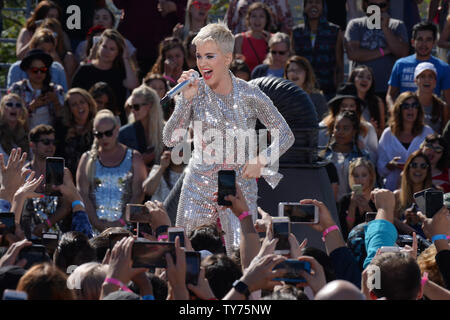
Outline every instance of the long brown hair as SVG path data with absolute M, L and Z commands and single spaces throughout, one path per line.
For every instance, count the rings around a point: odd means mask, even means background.
M 76 135 L 75 124 L 75 120 L 70 108 L 69 101 L 70 97 L 76 94 L 80 95 L 87 103 L 89 107 L 89 110 L 87 122 L 85 125 L 85 129 L 92 130 L 92 123 L 95 115 L 97 111 L 97 105 L 90 93 L 85 90 L 81 88 L 72 88 L 66 94 L 64 102 L 63 119 L 64 124 L 70 128 L 68 132 L 67 137 L 72 137 Z
M 42 28 L 48 29 L 56 33 L 56 50 L 58 54 L 61 59 L 64 57 L 66 50 L 64 44 L 64 32 L 60 22 L 57 19 L 53 18 L 46 18 L 43 22 L 39 27 L 38 30 Z
M 61 7 L 52 1 L 44 0 L 39 3 L 26 23 L 26 29 L 31 32 L 33 32 L 37 29 L 36 21 L 40 20 L 44 20 L 47 16 L 49 11 L 53 8 L 57 10 L 59 16 L 59 20 L 61 20 L 62 16 L 62 11 Z
M 393 107 L 389 121 L 389 125 L 391 130 L 394 135 L 398 137 L 404 129 L 402 111 L 401 106 L 407 99 L 413 98 L 419 105 L 417 116 L 412 129 L 412 134 L 415 136 L 419 135 L 423 130 L 424 126 L 424 113 L 423 109 L 420 105 L 419 99 L 416 93 L 408 91 L 404 92 L 398 96 Z
M 166 59 L 166 55 L 168 51 L 178 47 L 182 51 L 183 55 L 183 70 L 188 70 L 186 59 L 186 55 L 183 43 L 181 40 L 175 37 L 169 37 L 161 41 L 159 47 L 159 54 L 157 59 L 151 70 L 152 73 L 164 74 L 164 62 Z
M 400 198 L 400 208 L 405 209 L 414 202 L 413 195 L 414 191 L 412 187 L 412 182 L 409 176 L 410 169 L 410 165 L 415 159 L 419 157 L 423 158 L 428 165 L 426 177 L 422 184 L 421 190 L 432 187 L 432 180 L 431 165 L 429 160 L 427 156 L 423 153 L 421 149 L 420 149 L 413 152 L 408 158 L 404 166 L 402 173 L 401 181 Z
M 287 70 L 290 64 L 294 63 L 301 67 L 300 68 L 304 70 L 305 74 L 305 79 L 304 83 L 303 90 L 309 94 L 317 92 L 320 92 L 317 83 L 315 74 L 311 64 L 307 59 L 301 56 L 295 55 L 289 58 L 286 63 L 284 70 L 284 78 L 288 79 L 287 76 Z
M 113 29 L 107 29 L 102 33 L 101 37 L 95 56 L 96 59 L 99 59 L 99 55 L 100 49 L 103 43 L 108 39 L 113 40 L 116 44 L 118 48 L 118 53 L 113 63 L 113 68 L 117 68 L 121 70 L 124 70 L 123 58 L 122 58 L 124 50 L 126 50 L 126 45 L 125 41 L 123 37 L 117 30 Z

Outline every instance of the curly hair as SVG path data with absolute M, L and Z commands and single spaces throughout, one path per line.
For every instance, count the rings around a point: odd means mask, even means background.
M 442 275 L 436 262 L 435 255 L 436 257 L 437 251 L 435 245 L 433 244 L 425 250 L 418 256 L 417 261 L 420 267 L 421 273 L 428 272 L 428 276 L 430 280 L 439 285 L 445 287 L 445 284 Z

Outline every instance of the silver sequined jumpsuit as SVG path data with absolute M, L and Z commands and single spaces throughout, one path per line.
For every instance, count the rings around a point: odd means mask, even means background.
M 246 179 L 242 177 L 244 163 L 249 159 L 249 148 L 245 148 L 245 161 L 239 161 L 235 156 L 231 161 L 230 149 L 226 147 L 226 138 L 240 130 L 254 130 L 257 119 L 266 126 L 272 135 L 274 129 L 279 129 L 279 144 L 272 143 L 266 150 L 266 157 L 270 157 L 277 147 L 278 157 L 287 151 L 294 142 L 294 136 L 285 120 L 271 101 L 259 88 L 233 76 L 230 71 L 234 90 L 227 96 L 214 93 L 200 78 L 198 93 L 189 104 L 181 95 L 177 98 L 175 110 L 165 126 L 163 133 L 163 142 L 170 147 L 176 145 L 180 139 L 173 136 L 177 129 L 187 129 L 193 122 L 194 132 L 194 150 L 186 170 L 186 175 L 184 179 L 177 212 L 176 225 L 183 226 L 188 234 L 193 228 L 204 224 L 215 223 L 219 217 L 225 235 L 226 253 L 231 254 L 233 248 L 239 247 L 240 239 L 240 222 L 230 209 L 221 210 L 213 198 L 213 193 L 217 191 L 218 170 L 236 170 L 236 179 L 247 201 L 253 220 L 257 218 L 257 184 L 256 179 Z M 205 154 L 217 155 L 210 152 L 212 144 L 215 150 L 223 149 L 223 160 L 212 163 L 205 160 Z M 278 173 L 273 173 L 269 176 L 263 176 L 270 185 L 274 188 L 282 176 Z M 212 135 L 216 138 L 216 134 L 224 139 L 207 139 Z M 236 144 L 233 143 L 235 155 L 239 153 Z M 250 154 L 252 158 L 258 154 Z

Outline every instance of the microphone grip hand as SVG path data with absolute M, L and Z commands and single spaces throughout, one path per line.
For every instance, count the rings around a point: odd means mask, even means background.
M 187 71 L 184 71 L 178 80 L 178 84 L 186 80 L 189 80 L 193 78 L 196 80 L 190 82 L 183 90 L 182 92 L 183 96 L 186 100 L 190 102 L 197 94 L 198 90 L 198 86 L 199 80 L 197 71 L 191 69 Z

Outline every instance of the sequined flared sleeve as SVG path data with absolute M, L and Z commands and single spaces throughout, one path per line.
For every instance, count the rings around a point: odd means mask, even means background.
M 295 138 L 289 126 L 284 118 L 275 106 L 270 98 L 257 87 L 254 87 L 254 93 L 255 101 L 254 106 L 257 118 L 269 131 L 271 135 L 271 144 L 264 150 L 259 153 L 268 159 L 269 163 L 263 172 L 263 176 L 268 183 L 274 188 L 282 177 L 282 175 L 278 173 L 278 159 L 294 144 Z
M 192 118 L 192 107 L 194 104 L 196 99 L 194 98 L 189 102 L 181 95 L 176 98 L 176 103 L 175 108 L 170 118 L 164 127 L 163 132 L 163 141 L 166 146 L 171 147 L 175 146 L 180 141 L 180 137 L 184 136 Z

